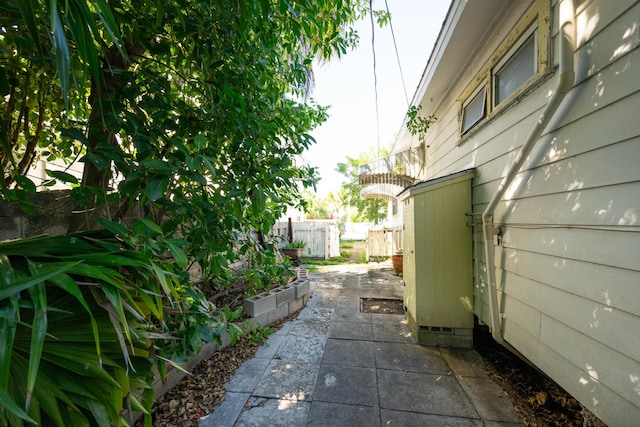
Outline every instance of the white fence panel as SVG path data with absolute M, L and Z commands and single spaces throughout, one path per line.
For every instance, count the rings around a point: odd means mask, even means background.
M 303 256 L 308 257 L 325 257 L 325 252 L 326 228 L 322 227 L 323 228 L 296 226 L 295 223 L 293 228 L 294 240 L 302 240 L 306 242 L 303 252 Z
M 328 248 L 327 250 L 329 258 L 336 257 L 340 256 L 340 246 L 339 248 L 340 240 L 340 232 L 337 226 L 331 226 L 328 230 Z
M 339 230 L 336 224 L 323 221 L 306 221 L 302 222 L 292 222 L 293 235 L 291 240 L 302 240 L 306 242 L 303 252 L 304 257 L 322 258 L 326 259 L 340 255 L 339 242 Z M 281 238 L 281 242 L 278 246 L 283 248 L 289 240 L 287 223 L 281 222 L 276 224 L 272 230 L 273 235 Z
M 369 229 L 367 237 L 367 259 L 371 259 L 373 257 L 388 257 L 402 250 L 402 230 L 399 228 L 385 228 L 381 229 Z

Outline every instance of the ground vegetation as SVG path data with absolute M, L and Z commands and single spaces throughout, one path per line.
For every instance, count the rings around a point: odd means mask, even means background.
M 241 0 L 204 2 L 191 0 L 33 0 L 10 0 L 0 3 L 0 104 L 0 196 L 31 214 L 35 210 L 29 196 L 59 181 L 68 184 L 75 207 L 67 235 L 57 240 L 45 237 L 0 246 L 0 402 L 0 423 L 18 426 L 35 422 L 46 425 L 127 424 L 121 410 L 128 407 L 149 413 L 152 400 L 147 374 L 157 368 L 162 376 L 167 362 L 180 361 L 205 342 L 235 329 L 231 326 L 240 313 L 209 301 L 206 296 L 224 293 L 230 288 L 244 287 L 250 292 L 286 279 L 289 266 L 280 262 L 274 243 L 264 237 L 288 205 L 301 203 L 300 188 L 315 185 L 316 171 L 300 162 L 298 156 L 314 141 L 309 132 L 327 118 L 327 110 L 310 99 L 313 64 L 346 54 L 359 40 L 350 25 L 367 11 L 364 3 L 333 0 Z M 39 159 L 67 164 L 78 160 L 85 168 L 81 176 L 51 167 L 45 179 L 30 175 L 31 166 Z M 91 375 L 119 392 L 109 394 L 89 385 L 83 366 L 92 366 Z M 76 334 L 70 342 L 82 342 L 85 350 L 66 354 L 62 338 L 70 331 Z M 249 266 L 240 276 L 236 270 L 238 260 Z M 188 273 L 198 271 L 199 283 Z

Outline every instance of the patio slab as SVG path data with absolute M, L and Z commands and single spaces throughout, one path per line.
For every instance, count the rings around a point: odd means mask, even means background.
M 325 321 L 309 320 L 303 320 L 305 321 L 296 322 L 289 333 L 292 335 L 304 337 L 328 337 L 329 333 L 330 323 Z
M 377 427 L 400 426 L 513 427 L 521 421 L 510 402 L 498 386 L 485 375 L 482 359 L 472 350 L 424 347 L 416 344 L 403 315 L 360 313 L 360 298 L 375 298 L 402 294 L 402 279 L 392 274 L 384 262 L 379 265 L 349 265 L 332 267 L 309 273 L 310 285 L 310 299 L 298 318 L 283 325 L 256 353 L 255 357 L 245 362 L 228 383 L 226 398 L 212 413 L 201 419 L 201 426 L 210 427 L 270 426 Z
M 374 347 L 374 343 L 370 341 L 363 341 L 334 339 L 330 338 L 327 342 L 322 362 L 324 364 L 329 364 L 345 366 L 364 367 L 375 367 Z
M 414 343 L 416 342 L 408 328 L 408 326 L 404 324 L 392 324 L 378 323 L 376 324 L 372 324 L 372 329 L 374 341 L 387 342 Z
M 302 310 L 298 316 L 298 320 L 311 320 L 327 322 L 331 321 L 334 314 L 334 308 L 322 307 L 307 307 L 303 310 Z
M 274 358 L 286 361 L 295 361 L 311 363 L 320 363 L 323 357 L 326 338 L 313 338 L 288 335 L 278 349 Z
M 367 406 L 378 406 L 378 389 L 375 368 L 347 367 L 336 365 L 322 365 L 320 368 L 314 396 L 314 401 L 318 401 Z
M 452 416 L 468 418 L 479 418 L 473 406 L 455 377 L 444 375 L 438 375 L 390 370 L 378 370 L 378 382 L 380 389 L 380 404 L 381 408 L 429 414 Z
M 472 399 L 475 408 L 482 419 L 494 421 L 514 423 L 520 422 L 520 417 L 512 407 L 508 397 L 500 387 L 485 375 L 484 377 L 460 377 L 458 379 L 467 395 Z
M 307 426 L 319 426 L 326 427 L 327 425 L 342 426 L 380 426 L 380 408 L 374 407 L 351 405 L 314 401 L 312 403 Z
M 319 368 L 317 364 L 305 363 L 293 361 L 272 360 L 269 364 L 254 388 L 253 395 L 262 397 L 301 401 L 310 399 L 313 393 Z
M 359 340 L 373 340 L 373 334 L 371 325 L 367 323 L 332 321 L 329 333 L 329 338 L 335 338 Z
M 201 418 L 199 423 L 200 427 L 226 427 L 233 426 L 242 411 L 247 400 L 251 397 L 251 393 L 239 393 L 227 392 L 225 395 L 225 399 L 221 404 L 217 406 L 214 412 Z
M 263 358 L 254 358 L 246 361 L 237 369 L 232 379 L 224 385 L 227 392 L 244 393 L 251 393 L 255 388 L 258 382 L 265 372 L 268 366 L 271 362 L 271 359 Z
M 371 313 L 362 313 L 358 310 L 356 311 L 349 309 L 345 309 L 339 308 L 335 310 L 333 320 L 341 322 L 355 322 L 371 324 Z
M 386 409 L 381 409 L 381 415 L 382 425 L 397 426 L 409 426 L 432 427 L 489 427 L 480 420 L 458 417 L 453 417 L 411 412 L 390 410 Z
M 236 427 L 253 427 L 276 426 L 304 426 L 308 417 L 310 406 L 309 402 L 252 397 L 247 400 L 244 409 L 233 426 Z
M 421 346 L 417 344 L 405 343 L 383 342 L 375 342 L 375 351 L 376 367 L 380 369 L 393 370 L 399 370 L 411 372 L 435 374 L 447 375 L 451 373 L 451 369 L 445 361 L 438 349 Z

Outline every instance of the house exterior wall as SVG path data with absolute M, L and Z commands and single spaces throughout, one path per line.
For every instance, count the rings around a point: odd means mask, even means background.
M 640 80 L 640 2 L 631 0 L 576 1 L 576 23 L 575 82 L 497 208 L 494 220 L 501 228 L 495 247 L 495 266 L 486 266 L 481 225 L 476 223 L 473 234 L 474 278 L 474 311 L 480 321 L 490 325 L 485 269 L 496 268 L 499 306 L 502 317 L 501 332 L 507 344 L 515 348 L 609 425 L 635 425 L 640 417 Z M 425 179 L 436 178 L 471 167 L 477 171 L 473 184 L 473 213 L 482 213 L 547 103 L 559 77 L 553 68 L 527 92 L 461 138 L 459 130 L 460 97 L 529 6 L 544 2 L 512 2 L 494 22 L 512 23 L 489 29 L 461 73 L 440 100 L 423 100 L 424 105 L 439 118 L 427 137 Z M 558 26 L 558 3 L 551 1 L 550 67 L 557 66 Z

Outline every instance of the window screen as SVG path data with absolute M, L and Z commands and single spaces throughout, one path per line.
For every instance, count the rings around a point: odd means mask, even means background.
M 504 101 L 507 97 L 513 93 L 524 83 L 536 73 L 535 34 L 531 34 L 528 38 L 508 60 L 496 72 L 494 76 L 494 105 L 497 105 Z

